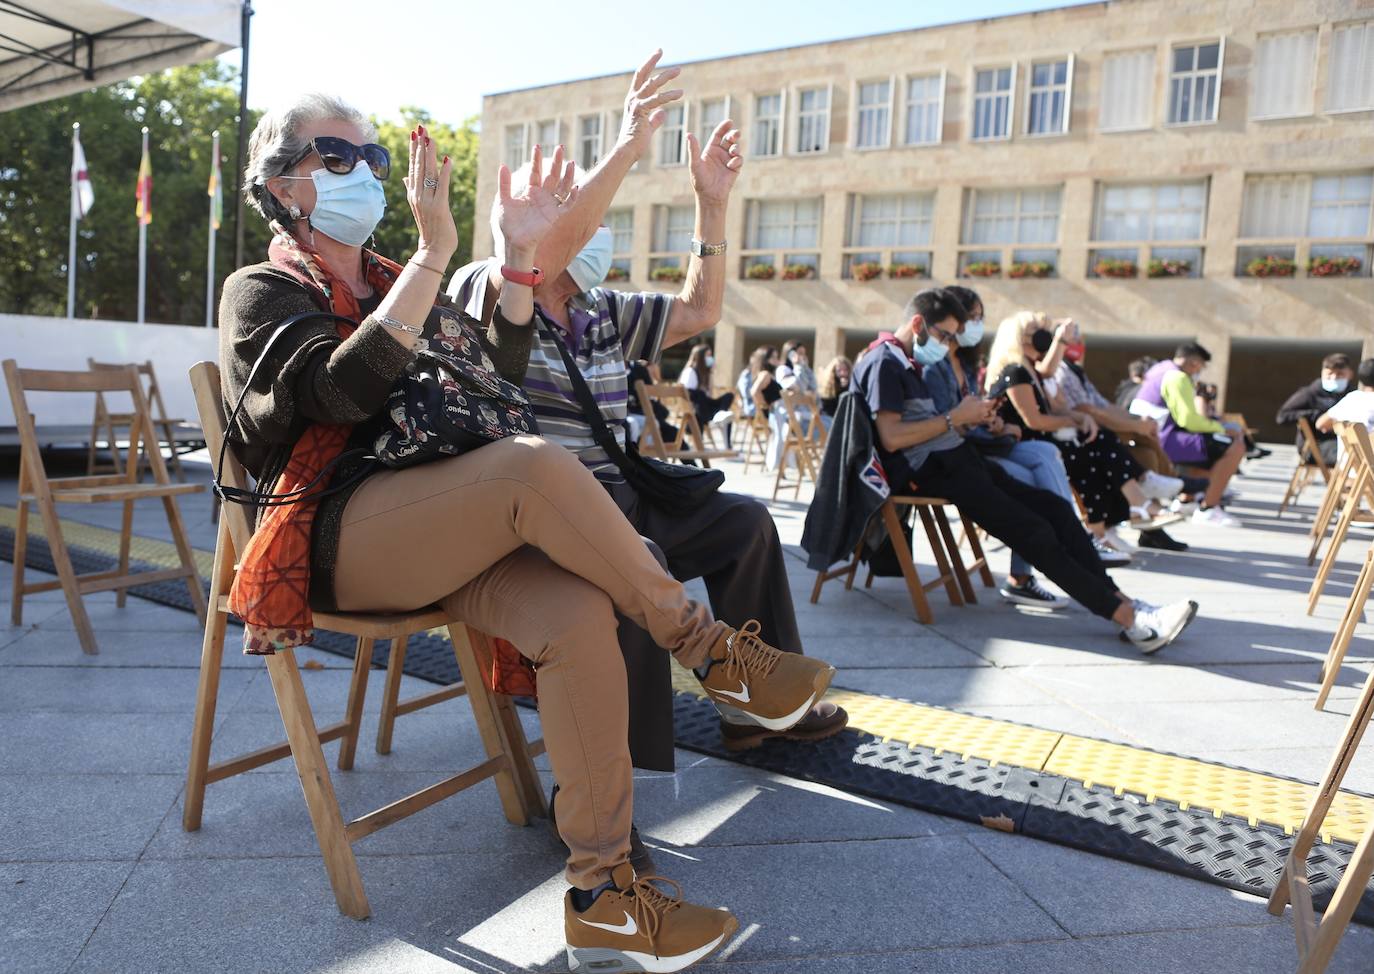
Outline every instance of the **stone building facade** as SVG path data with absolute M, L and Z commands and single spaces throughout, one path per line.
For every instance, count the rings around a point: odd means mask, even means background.
M 1312 357 L 1334 348 L 1374 356 L 1374 1 L 1347 0 L 1116 0 L 683 64 L 685 104 L 671 114 L 650 155 L 627 177 L 610 214 L 623 288 L 676 290 L 671 267 L 685 267 L 692 222 L 684 132 L 707 132 L 727 114 L 742 132 L 747 161 L 728 214 L 729 276 L 723 321 L 714 332 L 719 376 L 734 375 L 754 344 L 804 336 L 817 363 L 866 344 L 876 330 L 894 325 L 907 298 L 924 283 L 963 281 L 983 294 L 990 328 L 1016 309 L 1033 308 L 1076 318 L 1088 334 L 1105 387 L 1128 356 L 1165 353 L 1180 339 L 1197 338 L 1215 354 L 1209 375 L 1237 405 L 1261 414 L 1284 386 L 1315 374 Z M 530 144 L 565 144 L 582 166 L 593 163 L 613 144 L 629 72 L 488 96 L 484 99 L 477 199 L 493 197 L 498 164 L 526 158 Z M 491 253 L 491 229 L 478 219 L 473 250 Z

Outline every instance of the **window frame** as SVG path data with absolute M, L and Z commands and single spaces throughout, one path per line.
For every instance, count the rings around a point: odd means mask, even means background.
M 853 151 L 862 152 L 879 151 L 892 148 L 892 136 L 895 101 L 895 91 L 896 75 L 889 75 L 885 79 L 879 76 L 856 79 L 852 86 L 852 101 L 853 109 L 849 145 Z M 862 87 L 866 85 L 882 84 L 885 80 L 888 86 L 888 96 L 886 104 L 887 118 L 882 143 L 868 146 L 859 146 L 858 139 L 861 123 L 861 114 L 863 110 L 859 101 Z
M 1222 85 L 1224 78 L 1226 46 L 1226 35 L 1219 35 L 1214 38 L 1172 41 L 1168 46 L 1169 58 L 1165 75 L 1164 126 L 1170 128 L 1186 128 L 1217 124 L 1220 120 L 1220 108 Z M 1176 75 L 1173 65 L 1175 52 L 1180 49 L 1190 47 L 1196 49 L 1216 42 L 1218 46 L 1218 59 L 1215 71 L 1216 79 L 1212 97 L 1211 115 L 1209 119 L 1176 122 L 1171 120 L 1173 104 L 1172 92 L 1174 79 Z M 1196 67 L 1186 73 L 1191 81 L 1204 73 Z
M 1075 71 L 1075 54 L 1066 54 L 1028 60 L 1029 69 L 1026 76 L 1026 91 L 1024 100 L 1022 133 L 1025 137 L 1038 139 L 1059 137 L 1070 133 Z M 1064 84 L 1064 98 L 1063 115 L 1059 131 L 1032 132 L 1030 128 L 1033 98 L 1036 91 L 1033 81 L 1035 66 L 1046 64 L 1053 65 L 1066 60 L 1066 76 Z M 1052 91 L 1060 86 L 1052 84 L 1043 90 Z
M 1332 93 L 1335 89 L 1332 76 L 1335 68 L 1335 59 L 1331 51 L 1335 41 L 1335 34 L 1341 30 L 1363 27 L 1367 34 L 1367 47 L 1370 59 L 1374 59 L 1374 18 L 1345 21 L 1331 24 L 1331 36 L 1328 45 L 1326 81 L 1326 98 L 1322 109 L 1325 114 L 1334 115 L 1367 112 L 1374 112 L 1374 96 L 1369 104 L 1363 106 L 1347 108 L 1331 108 Z M 1374 71 L 1374 64 L 1369 70 Z
M 786 143 L 787 154 L 795 156 L 810 157 L 827 155 L 830 151 L 832 126 L 834 107 L 834 82 L 804 82 L 791 85 L 792 102 L 790 117 L 792 136 Z M 801 121 L 801 112 L 802 93 L 815 90 L 824 90 L 826 94 L 825 127 L 825 136 L 822 148 L 814 150 L 801 150 L 798 145 L 802 130 Z
M 670 130 L 666 117 L 664 122 L 654 134 L 654 147 L 655 165 L 659 168 L 676 168 L 686 165 L 688 158 L 687 134 L 692 131 L 691 126 L 692 115 L 690 102 L 685 98 L 677 103 L 665 106 L 665 113 L 679 108 L 683 115 L 680 129 L 678 158 L 674 160 L 666 160 L 663 156 L 663 145 L 665 137 Z
M 1062 277 L 1062 259 L 1064 223 L 1065 182 L 1007 185 L 965 186 L 962 193 L 959 241 L 957 248 L 957 278 L 969 277 L 965 268 L 972 258 L 984 259 L 995 253 L 1001 269 L 998 276 L 1006 276 L 1019 253 L 1043 251 L 1052 256 L 1050 277 Z M 1016 193 L 1015 224 L 1014 237 L 1019 237 L 1019 228 L 1023 215 L 1023 195 L 1028 192 L 1044 192 L 1050 190 L 1058 191 L 1058 207 L 1056 213 L 1056 232 L 1053 241 L 1025 241 L 1018 239 L 1002 242 L 972 242 L 977 194 L 1011 192 Z
M 679 204 L 655 203 L 651 212 L 649 264 L 651 274 L 656 267 L 671 264 L 685 270 L 690 256 L 690 238 L 695 228 L 695 210 L 693 204 Z M 688 228 L 689 246 L 679 251 L 666 247 L 670 233 L 669 224 L 670 213 L 674 210 L 684 210 L 689 216 L 689 224 Z
M 702 121 L 706 115 L 705 107 L 712 102 L 724 102 L 724 109 L 723 120 L 732 118 L 732 97 L 728 94 L 719 94 L 696 99 L 695 104 L 698 110 L 693 113 L 693 126 L 690 130 L 696 135 L 700 143 L 704 146 L 711 133 L 703 130 Z
M 543 152 L 545 158 L 549 158 L 557 146 L 564 143 L 562 136 L 562 121 L 560 117 L 554 116 L 537 119 L 531 122 L 533 138 L 527 137 L 526 151 L 532 151 L 534 144 L 539 144 L 542 148 L 544 144 L 539 142 L 537 138 L 542 127 L 547 124 L 552 124 L 554 128 L 554 139 L 548 144 L 549 148 Z
M 748 150 L 751 159 L 777 159 L 786 157 L 787 136 L 786 125 L 788 108 L 787 87 L 777 89 L 754 91 L 751 96 Z M 768 97 L 775 95 L 779 96 L 779 110 L 775 117 L 778 130 L 777 151 L 770 153 L 759 152 L 752 139 L 757 136 L 757 128 L 761 118 L 758 112 L 758 102 L 761 97 Z
M 585 172 L 589 171 L 601 162 L 607 155 L 606 141 L 607 115 L 604 111 L 579 114 L 575 118 L 577 138 L 576 147 L 576 161 L 578 168 Z M 596 160 L 589 166 L 583 164 L 582 153 L 587 140 L 582 131 L 584 121 L 595 117 L 598 121 Z
M 1161 246 L 1200 246 L 1205 242 L 1210 211 L 1211 181 L 1205 176 L 1201 178 L 1164 179 L 1095 180 L 1093 210 L 1088 243 L 1093 246 L 1102 245 L 1112 249 L 1123 249 L 1138 245 Z M 1139 239 L 1109 240 L 1100 236 L 1103 210 L 1107 189 L 1117 187 L 1131 187 L 1147 186 L 1152 190 L 1147 222 L 1150 229 L 1150 235 Z M 1200 216 L 1200 232 L 1196 238 L 1154 237 L 1153 230 L 1156 214 L 1161 208 L 1157 206 L 1157 189 L 1163 186 L 1181 186 L 1201 183 L 1203 197 Z
M 508 123 L 503 127 L 502 162 L 512 171 L 519 169 L 529 159 L 531 150 L 530 134 L 531 122 L 526 121 L 515 123 Z M 511 153 L 510 135 L 511 130 L 516 128 L 521 129 L 521 144 L 522 148 L 520 161 L 512 166 L 514 159 Z
M 1288 28 L 1256 34 L 1254 50 L 1254 57 L 1249 74 L 1250 80 L 1247 94 L 1249 102 L 1249 119 L 1253 121 L 1261 121 L 1312 117 L 1316 112 L 1316 85 L 1320 46 L 1320 26 Z M 1257 102 L 1256 90 L 1261 66 L 1259 62 L 1261 41 L 1270 38 L 1309 33 L 1313 38 L 1309 81 L 1306 94 L 1305 110 L 1287 113 L 1257 114 L 1256 110 Z
M 1104 80 L 1098 87 L 1099 106 L 1097 121 L 1097 131 L 1104 134 L 1127 133 L 1153 130 L 1156 126 L 1157 113 L 1154 97 L 1158 90 L 1159 58 L 1158 46 L 1138 46 L 1103 51 L 1098 66 L 1098 73 Z M 1150 96 L 1142 124 L 1126 126 L 1103 126 L 1102 121 L 1102 108 L 1105 103 L 1107 91 L 1105 83 L 1106 61 L 1110 58 L 1143 53 L 1148 53 L 1150 57 L 1151 70 L 1146 90 Z
M 1015 130 L 1016 100 L 1019 63 L 1014 60 L 971 65 L 968 85 L 970 108 L 968 135 L 967 141 L 971 143 L 993 143 L 1011 141 Z M 1008 100 L 1006 130 L 1005 134 L 997 136 L 980 136 L 975 135 L 979 95 L 976 88 L 979 71 L 996 71 L 1010 67 L 1010 78 L 1007 93 Z
M 745 200 L 745 208 L 739 277 L 747 280 L 747 268 L 753 264 L 768 263 L 772 265 L 779 276 L 788 263 L 791 256 L 814 258 L 815 272 L 812 279 L 819 278 L 823 241 L 825 201 L 823 194 L 749 198 Z M 816 244 L 806 247 L 791 246 L 777 248 L 751 247 L 750 243 L 756 240 L 759 230 L 762 205 L 770 203 L 793 203 L 794 209 L 791 225 L 794 233 L 797 225 L 795 218 L 795 203 L 810 201 L 816 203 Z
M 901 75 L 902 95 L 901 101 L 902 133 L 903 139 L 894 147 L 901 148 L 924 148 L 943 144 L 943 132 L 947 99 L 948 77 L 948 68 L 942 68 L 937 72 L 912 72 Z M 907 141 L 907 119 L 909 107 L 909 86 L 911 81 L 920 78 L 938 77 L 939 81 L 939 92 L 936 122 L 936 140 L 928 142 L 915 142 Z

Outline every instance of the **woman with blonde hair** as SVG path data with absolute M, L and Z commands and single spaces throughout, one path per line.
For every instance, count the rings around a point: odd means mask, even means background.
M 1100 428 L 1091 417 L 1061 408 L 1048 390 L 1036 366 L 1049 355 L 1056 336 L 1047 317 L 1041 312 L 1022 311 L 1001 321 L 990 353 L 988 368 L 990 394 L 1005 400 L 1000 411 L 1005 422 L 1021 425 L 1026 437 L 1049 440 L 1059 448 L 1070 481 L 1087 513 L 1086 519 L 1100 549 L 1128 550 L 1129 546 L 1115 534 L 1114 526 L 1123 522 L 1142 531 L 1154 530 L 1179 519 L 1175 516 L 1155 513 L 1138 480 L 1146 473 L 1112 432 Z

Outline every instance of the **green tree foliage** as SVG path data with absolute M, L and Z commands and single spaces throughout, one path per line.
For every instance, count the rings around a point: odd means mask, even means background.
M 237 71 L 219 60 L 174 69 L 0 114 L 0 250 L 0 312 L 51 315 L 65 314 L 72 123 L 78 121 L 96 199 L 91 213 L 78 224 L 77 316 L 132 320 L 136 315 L 138 233 L 134 193 L 141 152 L 140 127 L 148 125 L 153 174 L 153 221 L 148 228 L 147 320 L 199 324 L 204 317 L 209 201 L 207 195 L 213 130 L 220 130 L 225 219 L 217 235 L 216 273 L 220 281 L 233 270 L 236 206 Z M 454 126 L 436 123 L 418 108 L 403 108 L 401 123 L 378 122 L 379 139 L 393 154 L 393 175 L 386 185 L 388 212 L 375 237 L 379 251 L 403 262 L 417 241 L 401 178 L 405 174 L 409 129 L 418 120 L 430 127 L 441 151 L 454 157 L 454 172 L 451 192 L 461 247 L 454 264 L 470 259 L 477 155 L 476 119 Z M 245 210 L 245 262 L 264 260 L 271 232 L 250 207 Z M 249 132 L 260 114 L 250 113 Z

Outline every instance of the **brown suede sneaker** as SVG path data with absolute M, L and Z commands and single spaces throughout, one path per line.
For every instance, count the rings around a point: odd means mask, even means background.
M 571 889 L 565 896 L 565 937 L 570 970 L 615 974 L 626 972 L 649 972 L 664 974 L 688 968 L 721 947 L 738 927 L 738 921 L 728 911 L 703 907 L 683 901 L 678 883 L 658 876 L 637 877 L 628 862 L 617 867 L 612 874 L 612 887 L 604 890 L 583 913 L 575 910 Z M 670 895 L 653 883 L 672 885 L 678 895 Z
M 728 751 L 744 751 L 758 746 L 768 739 L 777 738 L 794 741 L 817 741 L 836 735 L 847 726 L 848 716 L 846 710 L 831 702 L 823 700 L 812 707 L 803 719 L 791 728 L 783 731 L 773 731 L 754 724 L 730 719 L 736 716 L 734 709 L 721 706 L 722 718 L 720 723 L 722 742 Z
M 785 653 L 764 643 L 758 636 L 760 625 L 751 619 L 740 630 L 728 631 L 715 648 L 705 676 L 699 679 L 713 702 L 728 706 L 741 719 L 773 731 L 787 730 L 802 720 L 827 689 L 835 673 L 833 665 L 795 653 Z

